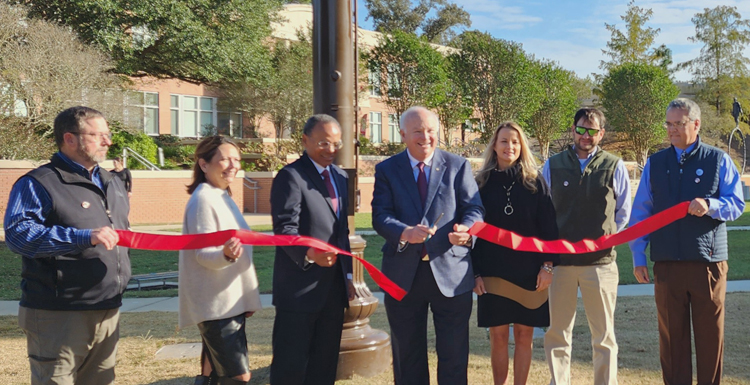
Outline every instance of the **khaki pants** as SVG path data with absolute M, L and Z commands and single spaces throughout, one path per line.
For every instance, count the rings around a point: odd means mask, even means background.
M 654 267 L 655 299 L 657 307 L 661 363 L 664 383 L 668 385 L 692 384 L 691 333 L 690 329 L 691 319 L 694 335 L 698 385 L 717 385 L 721 382 L 723 363 L 726 278 L 728 267 L 726 261 L 712 263 L 700 262 L 674 261 L 676 262 L 655 262 Z
M 617 264 L 613 262 L 608 264 L 589 266 L 555 266 L 553 280 L 549 290 L 550 326 L 545 336 L 544 343 L 546 357 L 550 370 L 552 385 L 569 385 L 572 343 L 572 333 L 575 321 L 577 302 L 577 294 L 579 287 L 591 333 L 591 340 L 593 351 L 594 385 L 606 384 L 613 385 L 617 384 L 617 358 L 618 348 L 615 337 L 614 324 L 614 317 L 619 279 Z
M 32 385 L 46 385 L 50 384 L 61 385 L 106 385 L 114 382 L 117 343 L 119 338 L 119 309 L 83 311 L 52 311 L 19 307 L 19 325 L 26 333 Z

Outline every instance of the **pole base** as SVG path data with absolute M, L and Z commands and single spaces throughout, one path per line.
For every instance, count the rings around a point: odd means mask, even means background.
M 389 335 L 383 331 L 370 328 L 369 319 L 345 324 L 342 336 L 336 380 L 350 379 L 355 375 L 366 377 L 372 377 L 388 370 L 391 366 L 392 361 L 391 344 Z

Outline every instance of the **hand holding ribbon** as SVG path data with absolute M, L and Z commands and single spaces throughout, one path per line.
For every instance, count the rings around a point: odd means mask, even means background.
M 387 277 L 379 270 L 367 261 L 348 252 L 330 245 L 320 240 L 306 236 L 270 235 L 244 230 L 226 230 L 213 233 L 178 235 L 166 235 L 131 232 L 127 230 L 117 230 L 119 237 L 118 245 L 136 249 L 171 251 L 190 249 L 198 249 L 208 247 L 223 246 L 230 238 L 238 238 L 242 244 L 260 246 L 303 246 L 350 256 L 361 262 L 376 284 L 395 299 L 400 300 L 405 296 L 406 292 Z

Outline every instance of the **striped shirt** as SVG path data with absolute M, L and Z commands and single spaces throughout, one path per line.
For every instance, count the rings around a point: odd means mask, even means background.
M 53 207 L 53 203 L 48 193 L 40 183 L 30 176 L 23 176 L 14 185 L 11 191 L 4 219 L 4 225 L 6 244 L 10 250 L 25 257 L 32 258 L 44 258 L 79 252 L 91 246 L 91 229 L 79 229 L 55 225 L 47 227 L 45 222 Z M 100 169 L 98 165 L 94 167 L 91 173 L 83 166 L 75 162 L 60 152 L 54 154 L 69 165 L 74 172 L 90 180 L 100 188 L 103 188 L 99 173 Z

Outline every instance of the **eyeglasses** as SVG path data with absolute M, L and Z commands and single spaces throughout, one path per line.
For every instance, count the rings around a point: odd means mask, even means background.
M 105 138 L 111 141 L 112 137 L 112 133 L 111 132 L 101 133 L 94 133 L 76 132 L 72 132 L 72 134 L 77 135 L 85 135 L 92 136 L 101 141 L 101 140 Z
M 676 122 L 672 122 L 666 121 L 663 125 L 664 128 L 668 129 L 672 129 L 672 128 L 676 129 L 680 129 L 684 128 L 693 120 L 689 119 L 685 121 Z
M 337 150 L 342 148 L 343 147 L 343 143 L 342 141 L 334 142 L 324 141 L 320 141 L 316 143 L 317 147 L 321 149 L 326 149 L 330 148 L 331 144 Z
M 580 135 L 583 135 L 588 132 L 589 136 L 593 136 L 597 135 L 600 131 L 600 129 L 589 128 L 580 126 L 576 126 L 575 128 L 575 132 Z

